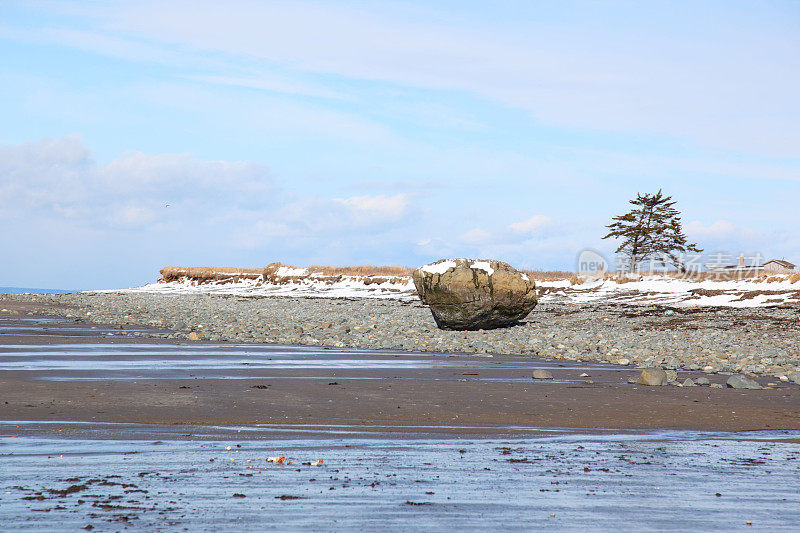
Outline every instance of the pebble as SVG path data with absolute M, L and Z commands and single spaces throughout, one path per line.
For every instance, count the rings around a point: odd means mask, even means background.
M 553 379 L 553 375 L 549 371 L 542 369 L 535 369 L 532 374 L 532 378 L 535 379 Z
M 467 353 L 488 356 L 494 353 L 537 357 L 542 359 L 613 363 L 648 368 L 663 364 L 664 368 L 765 375 L 775 379 L 784 374 L 789 381 L 800 384 L 800 325 L 796 310 L 785 308 L 698 309 L 681 314 L 681 323 L 666 317 L 664 308 L 604 302 L 575 305 L 542 301 L 519 326 L 485 331 L 444 331 L 437 328 L 429 310 L 416 300 L 299 298 L 288 297 L 232 298 L 224 295 L 179 293 L 113 292 L 54 295 L 0 295 L 0 310 L 4 302 L 33 301 L 60 305 L 51 309 L 56 314 L 86 323 L 120 325 L 125 329 L 155 325 L 164 336 L 220 342 L 294 344 L 364 349 L 386 348 L 448 354 Z M 152 336 L 152 332 L 128 332 L 138 337 Z

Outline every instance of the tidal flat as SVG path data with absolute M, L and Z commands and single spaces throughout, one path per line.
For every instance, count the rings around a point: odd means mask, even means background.
M 794 529 L 800 518 L 800 386 L 761 376 L 765 390 L 723 389 L 727 374 L 677 368 L 679 380 L 707 376 L 716 387 L 640 386 L 628 382 L 640 371 L 628 365 L 517 354 L 414 351 L 215 340 L 190 341 L 163 321 L 144 322 L 132 315 L 125 324 L 86 318 L 83 308 L 52 305 L 38 300 L 4 300 L 0 329 L 0 520 L 3 529 L 35 527 L 41 530 L 90 529 L 284 530 L 493 529 L 667 530 L 751 528 L 770 531 Z M 549 371 L 553 379 L 532 380 L 536 369 Z

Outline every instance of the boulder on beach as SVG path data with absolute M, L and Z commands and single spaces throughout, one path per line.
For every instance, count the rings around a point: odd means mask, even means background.
M 731 376 L 726 382 L 727 387 L 731 388 L 740 389 L 748 389 L 759 390 L 763 388 L 758 382 L 745 376 L 740 374 L 736 374 Z
M 553 375 L 548 370 L 542 369 L 535 369 L 532 374 L 532 378 L 535 379 L 539 380 L 544 379 L 553 379 Z
M 438 328 L 449 330 L 468 330 L 491 329 L 513 325 L 528 315 L 537 303 L 535 283 L 525 274 L 518 271 L 506 263 L 493 260 L 447 259 L 420 267 L 413 272 L 412 276 L 417 291 L 423 303 L 429 306 Z
M 668 381 L 668 376 L 666 372 L 659 368 L 646 368 L 641 373 L 637 381 L 637 384 L 651 386 L 660 386 L 667 385 Z

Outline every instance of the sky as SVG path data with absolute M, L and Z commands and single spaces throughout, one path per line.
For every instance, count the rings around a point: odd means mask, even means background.
M 520 268 L 575 270 L 579 251 L 593 248 L 613 260 L 614 242 L 602 239 L 611 217 L 625 212 L 636 193 L 663 190 L 678 202 L 687 235 L 708 253 L 754 254 L 800 262 L 800 3 L 795 1 L 544 2 L 516 1 L 335 2 L 203 1 L 5 1 L 0 4 L 0 264 L 0 285 L 76 289 L 127 287 L 154 281 L 166 265 L 259 267 L 275 261 L 296 265 L 396 264 L 413 267 L 445 257 L 497 258 Z

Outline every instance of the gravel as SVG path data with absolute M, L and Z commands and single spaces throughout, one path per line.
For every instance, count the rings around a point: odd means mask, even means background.
M 753 374 L 794 377 L 800 369 L 800 308 L 730 308 L 670 309 L 651 305 L 593 304 L 539 304 L 520 326 L 484 331 L 442 331 L 437 328 L 429 310 L 417 302 L 387 300 L 278 297 L 245 297 L 201 294 L 171 295 L 140 293 L 78 293 L 64 295 L 0 295 L 0 300 L 23 300 L 67 307 L 51 307 L 53 313 L 78 321 L 122 325 L 124 334 L 153 336 L 148 332 L 124 332 L 125 327 L 146 326 L 164 329 L 155 336 L 220 342 L 293 344 L 371 349 L 391 349 L 449 353 L 514 354 L 559 360 L 604 362 L 670 369 L 701 370 L 708 373 Z

